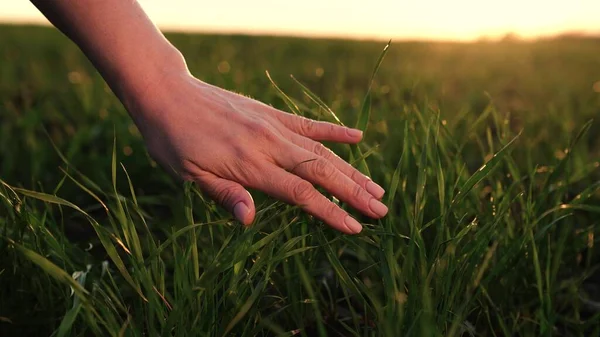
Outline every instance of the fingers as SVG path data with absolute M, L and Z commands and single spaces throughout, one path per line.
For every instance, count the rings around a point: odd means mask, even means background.
M 317 155 L 297 146 L 291 144 L 290 148 L 280 159 L 280 165 L 288 170 L 292 173 L 324 188 L 339 199 L 347 203 L 367 216 L 378 219 L 386 215 L 388 211 L 387 207 L 365 189 L 335 167 L 332 162 L 325 158 Z
M 381 199 L 385 193 L 385 190 L 351 165 L 322 144 L 320 143 L 298 135 L 291 135 L 290 140 L 295 144 L 315 154 L 328 160 L 341 172 L 347 176 L 357 184 L 368 192 L 377 199 Z
M 323 221 L 333 228 L 342 232 L 349 234 L 358 234 L 362 229 L 362 225 L 337 205 L 329 200 L 315 189 L 311 183 L 274 165 L 269 165 L 264 172 L 264 179 L 255 187 L 276 198 L 293 205 L 298 205 L 301 209 L 310 214 Z
M 250 225 L 254 219 L 255 215 L 255 209 L 254 202 L 249 192 L 241 185 L 235 182 L 221 178 L 211 173 L 204 171 L 203 173 L 197 174 L 194 178 L 202 190 L 207 193 L 210 197 L 229 211 L 244 225 Z
M 272 108 L 271 114 L 275 117 L 291 131 L 287 137 L 295 144 L 317 155 L 330 160 L 335 167 L 350 178 L 376 198 L 381 199 L 385 193 L 384 189 L 349 164 L 317 141 L 332 141 L 344 143 L 357 143 L 362 137 L 362 131 L 341 126 L 330 123 L 315 121 L 302 117 L 285 113 Z
M 360 130 L 346 127 L 327 122 L 320 121 L 316 121 L 303 117 L 283 112 L 273 109 L 269 113 L 290 130 L 305 137 L 319 141 L 328 141 L 351 144 L 358 143 L 362 138 L 363 132 Z

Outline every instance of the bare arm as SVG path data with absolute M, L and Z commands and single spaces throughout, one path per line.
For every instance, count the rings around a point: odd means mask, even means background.
M 57 28 L 74 41 L 92 62 L 118 97 L 122 100 L 126 99 L 129 92 L 134 95 L 147 88 L 148 84 L 159 80 L 167 71 L 181 71 L 186 69 L 184 58 L 149 19 L 137 1 L 129 0 L 30 0 Z
M 380 202 L 384 190 L 322 145 L 319 141 L 331 141 L 345 143 L 358 143 L 362 137 L 361 131 L 326 123 L 314 121 L 280 111 L 259 102 L 213 86 L 198 80 L 189 73 L 183 57 L 168 41 L 150 20 L 135 0 L 31 0 L 48 19 L 79 46 L 100 72 L 131 115 L 142 134 L 152 156 L 167 169 L 171 169 L 183 179 L 195 181 L 202 190 L 234 214 L 239 221 L 247 225 L 253 221 L 255 214 L 254 202 L 245 188 L 257 189 L 288 203 L 296 205 L 338 230 L 348 233 L 359 233 L 362 227 L 357 221 L 315 189 L 312 184 L 320 185 L 334 195 L 370 217 L 379 218 L 387 214 L 387 207 Z

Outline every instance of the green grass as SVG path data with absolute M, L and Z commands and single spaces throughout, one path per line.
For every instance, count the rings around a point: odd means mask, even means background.
M 340 155 L 353 162 L 386 188 L 389 215 L 380 221 L 360 218 L 367 228 L 358 236 L 343 236 L 296 209 L 254 192 L 259 211 L 253 227 L 245 229 L 192 186 L 174 181 L 149 158 L 136 128 L 109 89 L 73 44 L 50 28 L 0 26 L 0 293 L 0 335 L 39 336 L 573 336 L 600 336 L 600 256 L 597 248 L 600 235 L 600 91 L 599 39 L 568 38 L 527 43 L 515 42 L 462 44 L 407 42 L 393 43 L 371 85 L 371 73 L 386 43 L 240 36 L 167 35 L 183 51 L 192 72 L 202 80 L 249 95 L 279 108 L 332 121 L 325 104 L 346 124 L 367 128 L 366 139 L 358 148 L 329 144 Z

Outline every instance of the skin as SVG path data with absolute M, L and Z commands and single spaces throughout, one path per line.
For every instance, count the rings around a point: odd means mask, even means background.
M 333 195 L 369 217 L 380 218 L 386 215 L 388 209 L 380 200 L 385 193 L 384 189 L 365 176 L 320 143 L 326 141 L 353 144 L 361 141 L 362 131 L 323 122 L 318 122 L 281 111 L 257 101 L 200 81 L 190 74 L 182 55 L 163 35 L 151 21 L 137 2 L 132 0 L 32 0 L 33 4 L 58 28 L 78 45 L 95 66 L 125 107 L 138 127 L 153 158 L 163 166 L 185 180 L 194 181 L 200 189 L 232 213 L 243 224 L 250 225 L 255 217 L 255 206 L 247 187 L 259 190 L 287 203 L 295 205 L 341 232 L 351 234 L 360 233 L 362 225 L 315 189 L 314 185 L 321 186 Z

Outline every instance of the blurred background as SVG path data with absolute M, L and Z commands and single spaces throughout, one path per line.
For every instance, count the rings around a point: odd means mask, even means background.
M 143 7 L 185 57 L 191 73 L 203 81 L 244 94 L 283 110 L 291 110 L 264 72 L 292 99 L 300 113 L 312 118 L 330 118 L 289 75 L 319 96 L 348 125 L 356 125 L 368 87 L 372 107 L 365 139 L 361 144 L 374 181 L 391 187 L 397 167 L 402 169 L 398 195 L 388 217 L 400 234 L 423 233 L 427 253 L 420 253 L 405 241 L 395 241 L 396 257 L 428 256 L 423 267 L 413 268 L 414 278 L 407 277 L 402 263 L 402 278 L 421 288 L 380 301 L 405 308 L 404 331 L 448 324 L 468 311 L 479 336 L 503 335 L 540 336 L 538 327 L 557 322 L 554 331 L 568 331 L 560 336 L 596 336 L 600 330 L 600 272 L 600 228 L 597 214 L 579 212 L 558 224 L 564 213 L 545 213 L 569 202 L 600 206 L 600 0 L 452 0 L 362 0 L 244 1 L 140 0 Z M 162 240 L 187 224 L 188 199 L 179 182 L 171 178 L 149 156 L 141 136 L 127 112 L 80 49 L 46 21 L 28 0 L 0 0 L 0 180 L 11 185 L 56 194 L 83 209 L 100 223 L 115 225 L 97 201 L 67 177 L 67 173 L 114 205 L 114 195 L 136 194 L 134 222 Z M 43 256 L 48 257 L 70 273 L 105 258 L 96 234 L 78 212 L 31 201 L 22 206 L 3 196 L 0 184 L 0 240 L 7 232 L 1 225 L 8 219 L 8 235 Z M 0 335 L 42 336 L 54 331 L 72 301 L 67 288 L 53 280 L 13 250 L 0 251 L 0 314 Z M 431 220 L 448 218 L 445 212 L 456 188 L 523 130 L 510 152 L 494 173 L 479 184 L 453 211 L 458 215 L 449 225 Z M 389 265 L 377 249 L 374 262 L 347 263 L 350 274 L 365 275 L 365 288 L 387 290 L 377 266 Z M 281 325 L 293 330 L 312 307 L 295 297 L 276 308 Z M 207 261 L 220 254 L 214 251 L 238 226 L 219 226 L 209 235 L 200 235 L 201 258 Z M 182 331 L 196 319 L 187 319 L 192 303 L 213 303 L 216 297 L 185 290 L 195 298 L 183 296 L 173 307 L 184 309 Z M 194 219 L 198 222 L 228 217 L 228 212 L 195 198 Z M 278 286 L 282 293 L 296 294 L 302 287 L 300 274 L 292 269 Z M 220 301 L 204 323 L 212 327 L 210 319 L 236 313 L 227 301 Z M 419 221 L 412 211 L 424 192 L 422 229 L 408 230 Z M 373 82 L 371 78 L 374 65 L 389 39 L 394 39 Z M 533 267 L 537 244 L 545 281 L 538 277 Z M 126 170 L 127 178 L 118 166 L 116 189 L 113 184 L 113 153 Z M 350 158 L 347 146 L 327 144 L 345 159 Z M 464 297 L 481 281 L 483 291 L 465 303 Z M 271 201 L 262 195 L 253 193 L 260 210 Z M 165 257 L 166 265 L 182 271 L 179 260 Z M 314 229 L 312 222 L 293 229 L 304 234 Z M 150 311 L 142 303 L 131 311 L 141 316 Z M 261 296 L 261 309 L 270 308 L 270 296 Z M 321 241 L 302 241 L 304 246 L 326 247 Z M 315 255 L 306 261 L 324 261 L 322 248 Z M 172 319 L 148 319 L 143 320 L 169 325 Z M 481 278 L 486 267 L 497 276 Z M 320 278 L 315 278 L 314 289 L 324 289 Z M 247 313 L 247 322 L 258 322 L 258 317 Z M 449 236 L 463 241 L 447 246 Z M 498 327 L 504 320 L 513 334 Z M 508 250 L 515 263 L 503 258 Z M 448 319 L 430 313 L 441 310 Z M 273 219 L 274 229 L 280 226 L 279 217 Z M 428 258 L 440 252 L 445 258 Z M 163 303 L 155 296 L 149 303 Z M 394 324 L 387 315 L 381 321 Z M 96 248 L 87 253 L 88 243 Z M 500 324 L 489 321 L 498 316 Z
M 248 95 L 283 110 L 288 109 L 264 74 L 266 70 L 284 91 L 305 105 L 308 115 L 316 107 L 290 78 L 291 73 L 320 97 L 347 123 L 353 123 L 370 78 L 373 65 L 388 40 L 394 41 L 372 86 L 373 111 L 368 139 L 390 153 L 387 164 L 393 172 L 399 134 L 397 125 L 414 106 L 438 109 L 457 135 L 464 134 L 491 102 L 515 132 L 525 127 L 531 134 L 520 144 L 544 158 L 563 156 L 558 148 L 567 144 L 573 131 L 600 112 L 600 0 L 553 1 L 531 0 L 482 1 L 468 0 L 445 1 L 437 0 L 408 1 L 374 0 L 368 3 L 356 0 L 242 1 L 140 0 L 150 17 L 167 33 L 168 39 L 184 54 L 191 72 L 203 81 Z M 81 160 L 93 176 L 105 175 L 106 151 L 111 147 L 113 124 L 124 133 L 117 137 L 126 160 L 144 172 L 147 156 L 138 132 L 119 102 L 75 45 L 54 28 L 48 27 L 48 22 L 28 0 L 0 1 L 0 97 L 3 117 L 10 118 L 0 129 L 0 151 L 20 160 L 0 160 L 0 174 L 6 179 L 28 185 L 40 180 L 53 184 L 58 178 L 55 171 L 49 172 L 46 167 L 56 167 L 57 157 L 48 155 L 48 145 L 39 127 L 40 122 L 50 131 L 54 140 L 76 164 Z M 600 152 L 600 136 L 589 140 L 590 154 Z M 18 135 L 28 135 L 28 141 L 17 146 L 9 140 Z M 478 165 L 482 156 L 470 152 L 473 168 Z
M 141 3 L 151 17 L 160 27 L 169 30 L 188 31 L 312 36 L 389 39 L 423 39 L 468 41 L 483 38 L 498 38 L 510 33 L 526 38 L 530 38 L 568 33 L 600 34 L 600 1 L 592 0 L 556 1 L 530 0 L 485 1 L 469 0 L 446 1 L 440 0 L 407 1 L 389 0 L 375 0 L 367 2 L 360 0 L 314 0 L 292 1 L 265 0 L 245 1 L 238 0 L 220 1 L 210 1 L 178 0 L 174 1 L 142 0 Z M 0 22 L 45 23 L 43 16 L 27 0 L 11 0 L 0 3 Z

